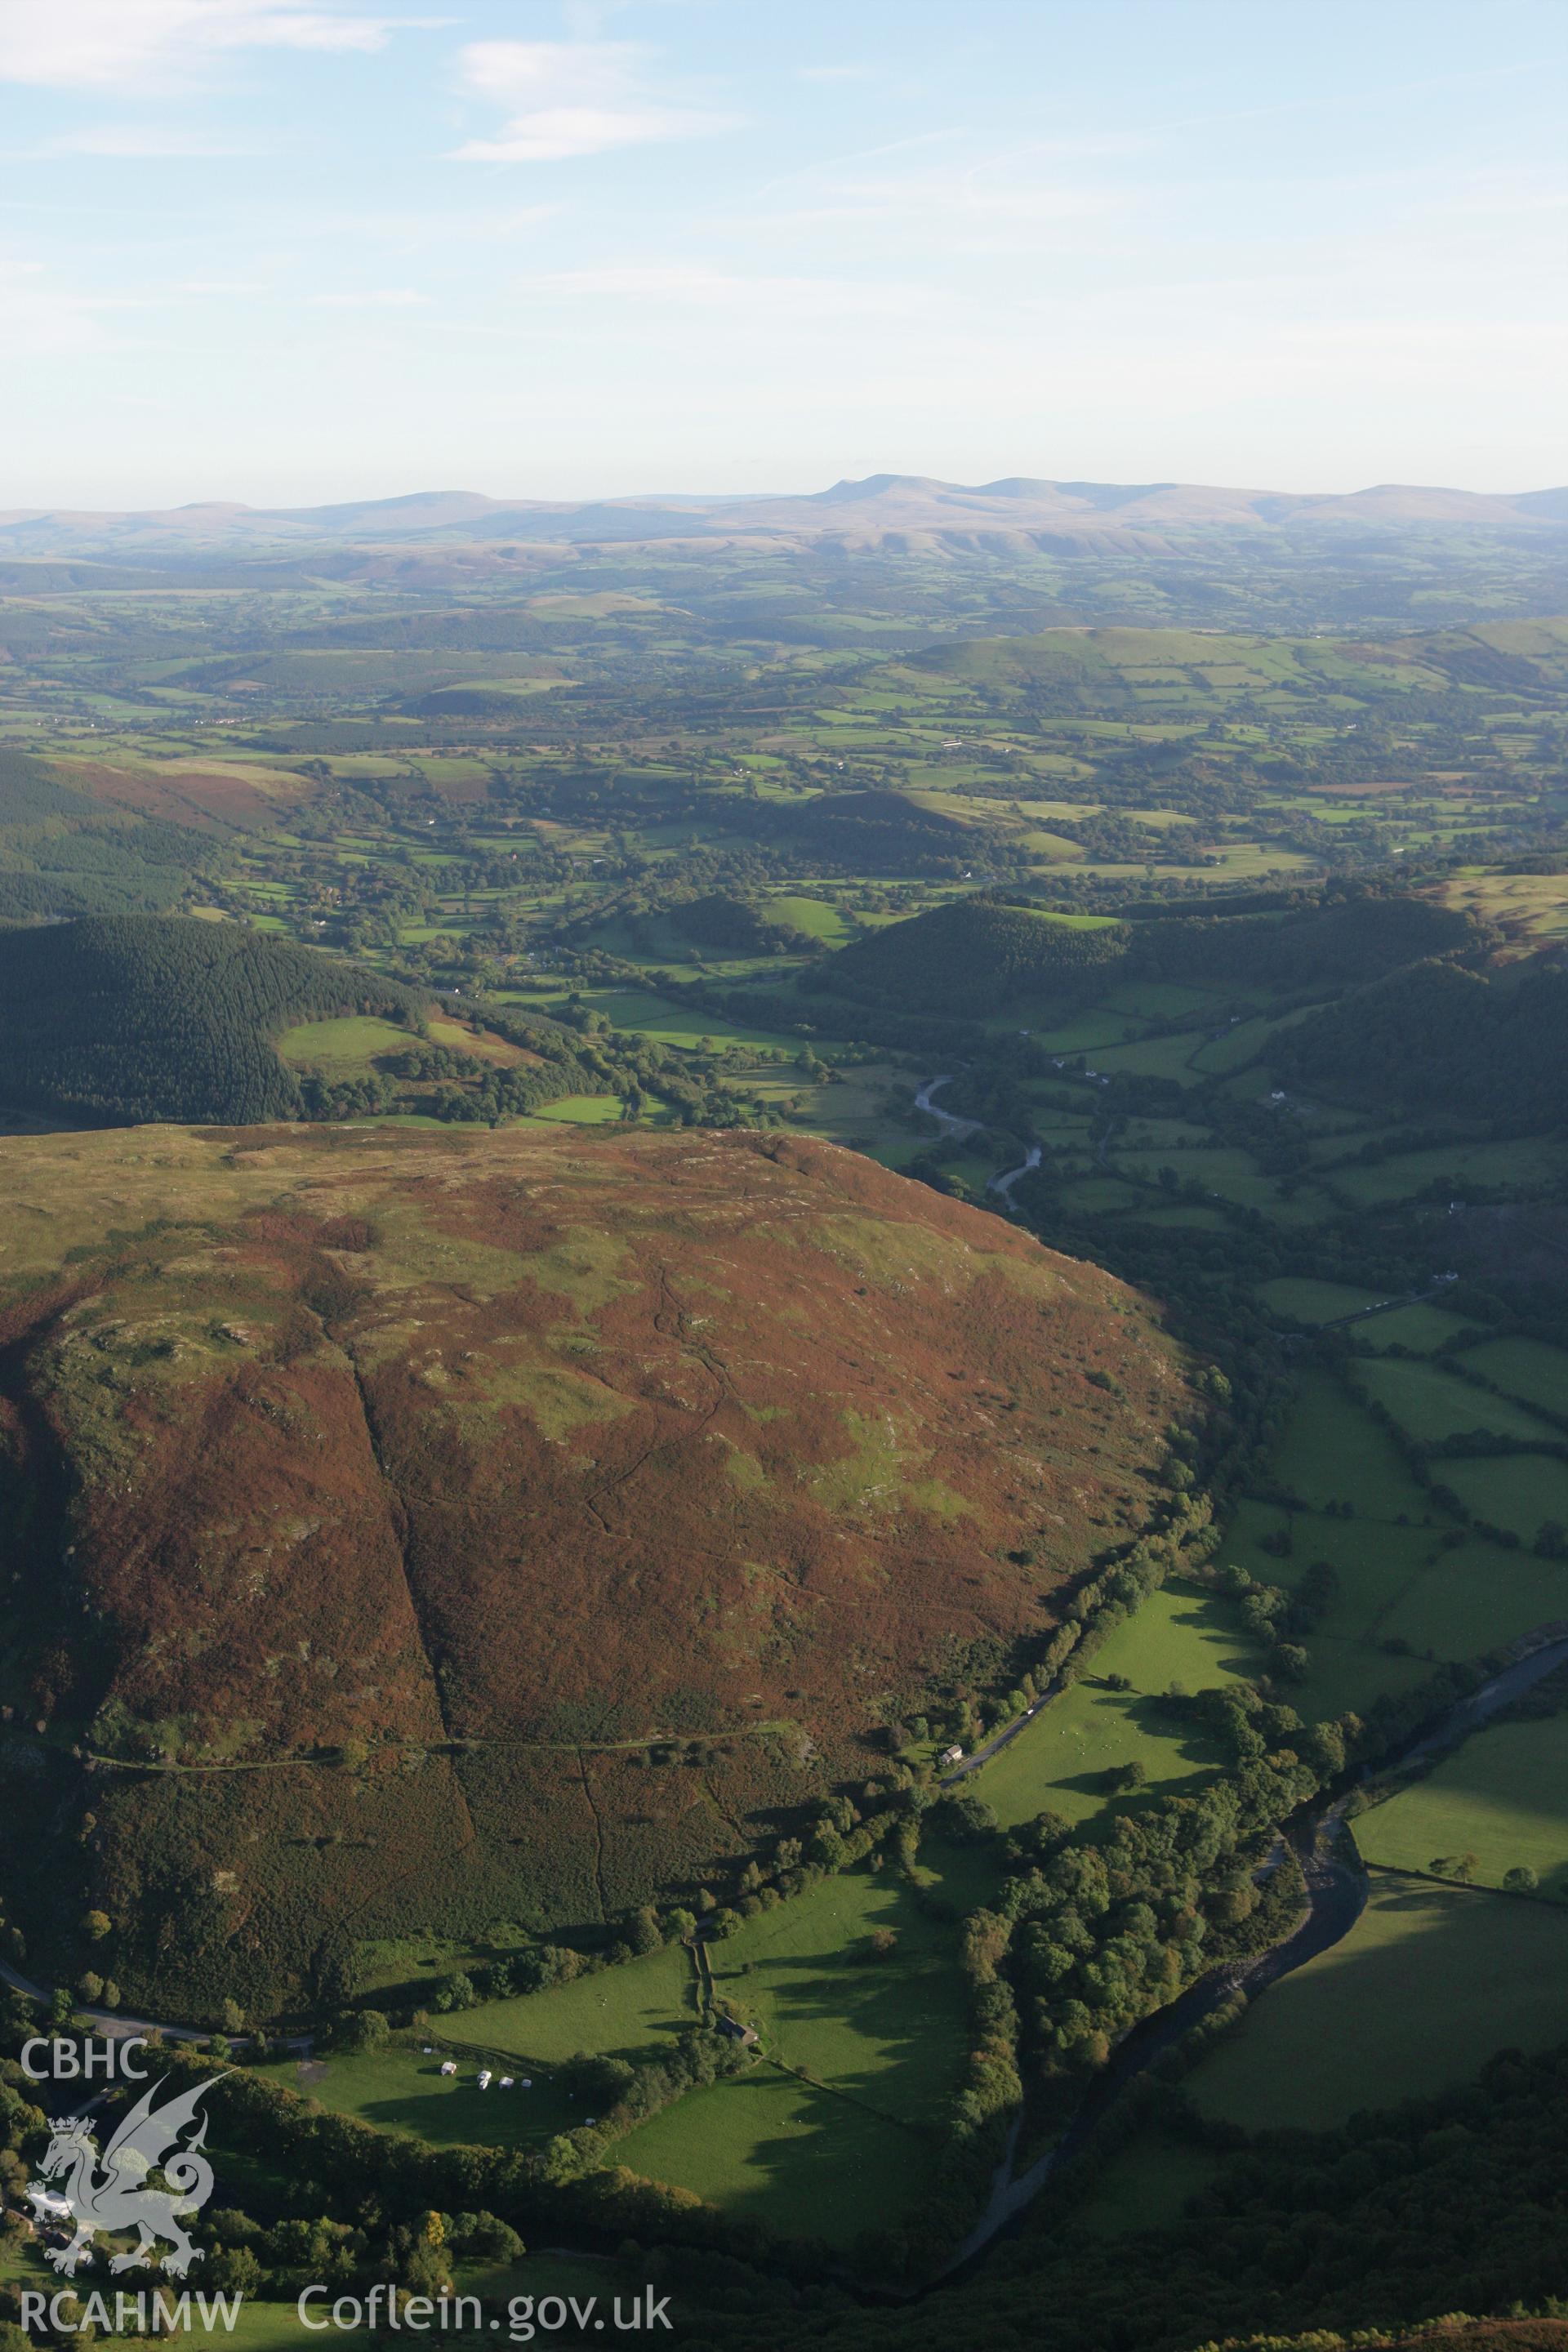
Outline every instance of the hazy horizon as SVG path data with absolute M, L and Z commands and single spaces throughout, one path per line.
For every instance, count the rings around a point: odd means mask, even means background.
M 1392 491 L 1513 499 L 1546 494 L 1568 486 L 1552 481 L 1512 482 L 1507 485 L 1425 481 L 1393 477 L 1377 482 L 1334 483 L 1301 488 L 1272 482 L 1204 482 L 1170 477 L 1133 480 L 1061 475 L 1027 475 L 1016 468 L 985 481 L 960 482 L 927 470 L 879 468 L 869 474 L 757 488 L 646 487 L 633 489 L 591 489 L 572 498 L 536 488 L 486 489 L 468 481 L 431 483 L 301 499 L 252 499 L 221 494 L 147 503 L 75 504 L 67 499 L 0 502 L 0 515 L 67 513 L 136 515 L 230 509 L 257 513 L 329 512 L 334 508 L 389 506 L 449 499 L 476 499 L 499 508 L 560 507 L 565 509 L 607 505 L 710 506 L 823 499 L 832 492 L 889 483 L 1000 496 L 1005 486 L 1030 483 L 1054 488 L 1108 488 L 1145 491 L 1188 490 L 1219 495 L 1277 496 L 1306 500 L 1349 499 Z
M 1005 478 L 1261 486 L 1305 495 L 1394 481 L 1488 491 L 1568 481 L 1561 385 L 1568 331 L 1541 289 L 1557 280 L 1568 175 L 1560 142 L 1568 17 L 1543 0 L 1506 0 L 1481 18 L 1461 0 L 1322 1 L 1307 43 L 1295 19 L 1227 0 L 869 0 L 853 15 L 808 0 L 783 17 L 762 7 L 468 0 L 450 11 L 400 0 L 11 0 L 0 18 L 0 142 L 13 182 L 0 272 L 9 458 L 0 503 L 129 510 L 226 499 L 264 507 L 402 495 L 421 482 L 497 481 L 520 499 L 794 495 L 885 469 L 973 485 Z

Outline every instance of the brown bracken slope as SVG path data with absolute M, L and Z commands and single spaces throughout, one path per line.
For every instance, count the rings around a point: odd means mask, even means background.
M 0 1142 L 0 1189 L 13 1204 L 0 1381 L 9 1439 L 16 1586 L 8 1678 L 10 1770 L 38 1779 L 30 1818 L 53 1840 L 79 1803 L 92 1812 L 71 1895 L 110 1913 L 126 1981 L 197 1992 L 216 1967 L 283 1999 L 309 1984 L 299 1916 L 327 1939 L 511 1918 L 538 1930 L 590 1924 L 701 1880 L 826 1787 L 874 1769 L 878 1727 L 934 1685 L 1003 1690 L 1053 1622 L 1066 1582 L 1148 1518 L 1166 1428 L 1185 1404 L 1180 1360 L 1138 1299 L 1109 1276 L 832 1146 L 753 1135 L 505 1132 L 458 1140 L 404 1131 L 145 1129 Z

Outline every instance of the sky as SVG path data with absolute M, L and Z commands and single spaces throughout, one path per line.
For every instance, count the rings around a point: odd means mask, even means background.
M 977 483 L 1010 475 L 1331 490 L 1396 479 L 1506 491 L 1568 483 L 1568 0 L 0 0 L 0 507 L 154 507 L 216 499 L 279 506 L 454 488 L 519 498 L 810 489 L 884 469 Z

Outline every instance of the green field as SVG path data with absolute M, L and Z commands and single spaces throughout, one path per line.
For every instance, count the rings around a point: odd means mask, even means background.
M 1552 1906 L 1379 1874 L 1374 1877 L 1365 1911 L 1345 1940 L 1277 1983 L 1250 2009 L 1239 2029 L 1207 2054 L 1184 2085 L 1202 2114 L 1236 2121 L 1248 2129 L 1326 2128 L 1359 2111 L 1435 2092 L 1466 2080 L 1500 2048 L 1543 2049 L 1568 2034 L 1568 1919 Z
M 1418 1780 L 1355 1820 L 1355 1841 L 1367 1862 L 1405 1871 L 1426 1872 L 1434 1859 L 1474 1855 L 1476 1884 L 1497 1887 L 1508 1871 L 1521 1864 L 1536 1871 L 1542 1894 L 1568 1902 L 1568 1715 L 1497 1724 L 1475 1735 Z
M 1260 1284 L 1258 1296 L 1276 1313 L 1298 1323 L 1315 1326 L 1338 1321 L 1362 1313 L 1378 1304 L 1376 1294 L 1339 1283 L 1296 1277 L 1280 1277 Z
M 1262 1582 L 1293 1590 L 1311 1566 L 1325 1562 L 1339 1579 L 1331 1603 L 1304 1640 L 1310 1666 L 1293 1701 L 1310 1717 L 1364 1710 L 1382 1694 L 1394 1695 L 1426 1679 L 1438 1663 L 1477 1660 L 1568 1612 L 1568 1568 L 1463 1529 L 1436 1498 L 1416 1486 L 1386 1434 L 1326 1373 L 1307 1370 L 1297 1378 L 1296 1402 L 1276 1454 L 1273 1477 L 1313 1507 L 1286 1511 L 1272 1504 L 1245 1500 L 1235 1512 L 1218 1558 Z M 1430 1412 L 1458 1397 L 1493 1402 L 1424 1365 L 1391 1360 L 1356 1362 L 1352 1373 L 1385 1387 L 1390 1404 L 1414 1397 Z M 1495 1478 L 1498 1492 L 1517 1498 L 1520 1473 L 1529 1492 L 1538 1473 L 1568 1469 L 1528 1455 L 1479 1462 L 1443 1460 L 1435 1473 L 1462 1494 L 1475 1473 Z M 1341 1496 L 1353 1505 L 1350 1517 L 1323 1507 Z
M 1362 1364 L 1356 1376 L 1376 1402 L 1384 1404 L 1405 1431 L 1419 1442 L 1433 1442 L 1476 1430 L 1524 1441 L 1552 1439 L 1552 1432 L 1524 1408 L 1504 1398 L 1494 1397 L 1433 1366 L 1390 1360 Z
M 1405 1199 L 1436 1186 L 1462 1197 L 1468 1191 L 1496 1188 L 1510 1192 L 1560 1178 L 1568 1160 L 1562 1147 L 1539 1139 L 1500 1144 L 1458 1144 L 1399 1155 L 1365 1166 L 1351 1166 L 1334 1171 L 1334 1182 L 1356 1203 L 1369 1207 Z
M 292 1066 L 340 1076 L 367 1071 L 377 1055 L 392 1051 L 406 1051 L 413 1041 L 409 1030 L 374 1016 L 359 1015 L 300 1024 L 277 1039 L 276 1051 Z
M 1255 1674 L 1259 1663 L 1228 1611 L 1207 1596 L 1168 1588 L 1153 1595 L 1097 1653 L 1081 1679 L 1053 1701 L 966 1785 L 995 1811 L 1004 1826 L 1014 1826 L 1049 1808 L 1070 1819 L 1086 1818 L 1108 1802 L 1099 1780 L 1110 1768 L 1135 1761 L 1145 1766 L 1149 1796 L 1167 1794 L 1215 1774 L 1219 1753 L 1160 1712 L 1156 1699 L 1176 1681 L 1191 1692 Z M 1134 1688 L 1125 1694 L 1097 1686 L 1106 1674 L 1127 1675 Z
M 961 1982 L 953 1967 L 956 1930 L 931 1920 L 908 1885 L 891 1871 L 861 1869 L 840 1874 L 750 1920 L 735 1936 L 710 1948 L 717 1997 L 737 2015 L 758 2027 L 769 2054 L 827 2086 L 907 2123 L 930 2116 L 952 2090 L 967 2044 L 968 2028 Z M 869 1958 L 869 1937 L 879 1928 L 897 1935 L 897 1952 L 885 1961 Z
M 1538 1405 L 1553 1413 L 1568 1416 L 1568 1350 L 1534 1339 L 1513 1338 L 1486 1341 L 1466 1351 L 1464 1362 L 1510 1394 L 1529 1404 Z
M 637 2056 L 697 2018 L 691 1955 L 677 1943 L 622 1964 L 542 1991 L 455 2012 L 439 2021 L 442 2038 L 458 2046 L 514 2054 L 544 2071 L 577 2053 Z
M 595 1126 L 617 1123 L 622 1117 L 622 1104 L 615 1095 L 574 1095 L 545 1102 L 528 1114 L 529 1120 L 555 1124 Z
M 1568 1464 L 1548 1456 L 1522 1454 L 1502 1458 L 1445 1463 L 1447 1479 L 1475 1516 L 1488 1524 L 1511 1530 L 1526 1541 L 1532 1541 L 1544 1523 L 1568 1527 Z
M 1275 1474 L 1279 1483 L 1313 1508 L 1331 1502 L 1348 1503 L 1358 1517 L 1392 1522 L 1403 1513 L 1416 1522 L 1434 1516 L 1431 1502 L 1411 1476 L 1392 1441 L 1329 1375 L 1313 1370 L 1301 1372 L 1297 1382 L 1297 1401 L 1276 1460 Z
M 409 2035 L 404 2042 L 370 2054 L 331 2054 L 305 2066 L 289 2060 L 262 2069 L 288 2088 L 315 2099 L 332 2111 L 355 2116 L 380 2127 L 409 2131 L 435 2145 L 525 2145 L 542 2141 L 584 2120 L 565 2094 L 542 2072 L 525 2092 L 517 2078 L 510 2091 L 478 2088 L 479 2059 L 461 2057 L 458 2077 L 442 2077 L 439 2068 L 447 2052 L 439 2046 L 426 2057 L 418 2035 Z
M 1443 1551 L 1386 1612 L 1377 1625 L 1380 1637 L 1405 1640 L 1416 1653 L 1438 1659 L 1475 1659 L 1500 1649 L 1520 1637 L 1568 1616 L 1568 1562 L 1541 1560 L 1478 1538 L 1451 1551 Z
M 918 2136 L 848 2098 L 812 2085 L 763 2059 L 748 2074 L 697 2092 L 649 2121 L 618 2145 L 616 2158 L 633 2171 L 694 2193 L 733 2215 L 752 2217 L 782 2234 L 817 2237 L 845 2246 L 863 2231 L 884 2226 L 921 2195 L 930 2176 L 931 2150 Z
M 1396 1347 L 1429 1355 L 1448 1342 L 1477 1331 L 1480 1327 L 1468 1323 L 1436 1306 L 1418 1301 L 1365 1319 L 1356 1326 L 1353 1336 L 1356 1349 L 1378 1352 Z
M 829 902 L 811 897 L 786 894 L 763 902 L 772 919 L 834 947 L 841 946 L 851 934 L 839 910 Z

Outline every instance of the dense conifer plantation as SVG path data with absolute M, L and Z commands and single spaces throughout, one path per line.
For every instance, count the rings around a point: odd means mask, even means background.
M 5 1011 L 0 1101 L 97 1126 L 173 1120 L 247 1123 L 300 1115 L 299 1083 L 273 1049 L 271 1039 L 300 1020 L 361 1012 L 416 1021 L 420 1001 L 414 992 L 363 969 L 234 927 L 183 918 L 125 915 L 0 932 L 0 1002 Z

